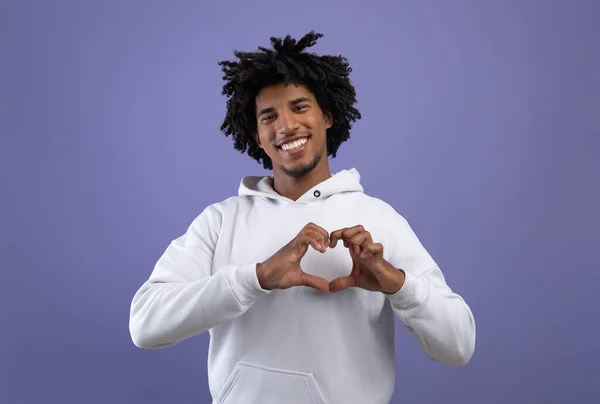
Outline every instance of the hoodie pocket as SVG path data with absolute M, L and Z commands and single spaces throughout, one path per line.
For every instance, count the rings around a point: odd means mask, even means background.
M 292 404 L 327 404 L 321 392 L 313 375 L 308 373 L 270 368 L 256 365 L 245 362 L 238 362 L 223 386 L 216 400 L 216 404 L 277 404 L 281 403 Z

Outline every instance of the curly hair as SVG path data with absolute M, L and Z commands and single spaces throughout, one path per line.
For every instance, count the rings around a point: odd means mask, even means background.
M 259 46 L 257 52 L 247 52 L 233 51 L 239 61 L 222 61 L 217 63 L 222 67 L 224 84 L 222 94 L 228 97 L 226 115 L 220 129 L 228 136 L 232 135 L 235 149 L 244 154 L 247 150 L 248 155 L 268 169 L 272 169 L 272 161 L 258 145 L 254 136 L 257 130 L 255 97 L 263 87 L 280 83 L 288 85 L 290 81 L 297 85 L 302 84 L 313 93 L 320 107 L 324 113 L 330 114 L 334 124 L 327 131 L 327 154 L 335 157 L 341 143 L 349 139 L 352 123 L 361 118 L 360 112 L 354 107 L 356 100 L 356 91 L 349 79 L 350 67 L 346 58 L 341 56 L 321 55 L 304 52 L 306 48 L 312 47 L 323 34 L 312 31 L 297 41 L 288 35 L 285 39 L 270 37 L 273 50 Z

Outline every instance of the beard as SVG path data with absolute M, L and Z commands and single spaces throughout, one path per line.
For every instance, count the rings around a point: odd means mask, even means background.
M 291 169 L 282 166 L 278 167 L 285 173 L 289 176 L 297 178 L 297 177 L 301 177 L 309 173 L 317 166 L 321 159 L 321 154 L 316 155 L 310 163 L 304 166 Z

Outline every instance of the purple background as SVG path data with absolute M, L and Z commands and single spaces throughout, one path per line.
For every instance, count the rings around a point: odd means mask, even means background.
M 598 285 L 600 134 L 600 1 L 424 1 L 326 2 L 228 1 L 2 1 L 0 5 L 0 160 L 2 176 L 0 311 L 0 403 L 208 403 L 206 364 L 207 334 L 162 351 L 136 349 L 128 336 L 129 301 L 172 238 L 178 237 L 205 206 L 236 193 L 241 176 L 266 172 L 250 158 L 233 150 L 232 141 L 218 132 L 225 108 L 218 60 L 232 58 L 233 49 L 253 50 L 274 35 L 300 36 L 314 28 L 325 34 L 313 51 L 343 54 L 350 59 L 362 117 L 331 169 L 358 168 L 367 192 L 390 203 L 407 218 L 443 270 L 450 285 L 469 302 L 477 322 L 478 339 L 475 355 L 467 368 L 450 367 L 430 361 L 406 332 L 398 326 L 396 403 L 591 403 L 600 397 Z

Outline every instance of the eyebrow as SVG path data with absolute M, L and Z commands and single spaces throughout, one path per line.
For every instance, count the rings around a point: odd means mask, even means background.
M 289 104 L 294 105 L 296 105 L 303 102 L 311 102 L 310 98 L 304 97 L 300 97 L 290 101 Z M 264 114 L 270 113 L 274 111 L 274 107 L 268 107 L 260 110 L 257 115 L 259 117 L 263 115 Z

